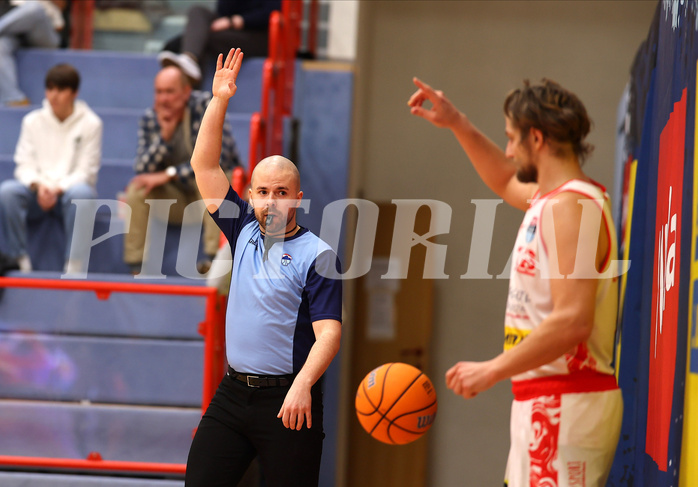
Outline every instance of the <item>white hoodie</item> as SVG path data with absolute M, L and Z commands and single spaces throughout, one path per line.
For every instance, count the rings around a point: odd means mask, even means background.
M 34 183 L 38 183 L 54 188 L 58 188 L 64 191 L 77 183 L 86 183 L 94 187 L 96 182 L 101 160 L 102 132 L 102 121 L 83 100 L 75 100 L 73 113 L 62 122 L 56 117 L 47 100 L 43 100 L 43 107 L 32 111 L 23 118 L 21 130 L 14 157 L 16 165 L 15 178 L 28 187 Z

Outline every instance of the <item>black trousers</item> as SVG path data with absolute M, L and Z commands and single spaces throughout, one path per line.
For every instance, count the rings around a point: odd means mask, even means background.
M 300 431 L 285 428 L 277 416 L 289 387 L 252 388 L 226 374 L 199 425 L 192 443 L 187 463 L 185 487 L 233 487 L 237 485 L 253 459 L 259 455 L 260 467 L 266 487 L 312 487 L 318 485 L 322 443 L 324 436 L 322 394 L 320 380 L 312 389 L 312 428 L 308 429 L 305 423 Z
M 196 56 L 201 64 L 208 55 L 215 59 L 220 52 L 226 55 L 231 48 L 241 48 L 246 57 L 266 57 L 268 53 L 268 30 L 252 30 L 248 29 L 238 30 L 230 29 L 219 31 L 210 31 L 210 25 L 217 17 L 216 13 L 203 6 L 194 6 L 189 9 L 184 35 L 175 37 L 167 42 L 164 49 L 174 52 L 188 52 Z

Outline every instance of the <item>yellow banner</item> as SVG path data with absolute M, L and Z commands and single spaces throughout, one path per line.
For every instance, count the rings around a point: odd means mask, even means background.
M 625 262 L 629 261 L 629 256 L 631 232 L 637 170 L 638 161 L 635 159 L 629 164 L 627 179 L 627 207 L 625 210 L 625 219 L 622 238 L 623 248 L 623 259 Z M 619 306 L 618 327 L 622 321 L 622 313 L 626 291 L 628 272 L 624 272 L 621 277 L 621 282 L 619 300 Z M 615 373 L 617 378 L 619 377 L 621 350 L 621 337 L 619 334 L 616 346 L 615 361 Z
M 698 259 L 696 241 L 698 237 L 698 103 L 696 103 L 694 143 L 693 194 L 691 262 L 689 300 L 688 342 L 683 434 L 681 455 L 679 487 L 691 487 L 698 486 L 698 443 L 698 344 L 697 331 L 698 307 L 696 291 L 696 285 L 698 281 Z M 698 77 L 695 93 L 698 93 Z

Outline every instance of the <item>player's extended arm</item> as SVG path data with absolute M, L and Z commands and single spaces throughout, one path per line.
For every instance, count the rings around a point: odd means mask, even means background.
M 533 195 L 536 189 L 536 185 L 520 183 L 516 178 L 516 167 L 505 155 L 504 151 L 500 148 L 473 125 L 467 117 L 454 106 L 442 91 L 436 90 L 414 77 L 413 81 L 418 89 L 407 102 L 412 114 L 421 117 L 438 127 L 450 129 L 468 156 L 477 172 L 488 187 L 509 204 L 524 211 L 528 206 L 528 201 Z M 431 104 L 431 108 L 426 108 L 422 105 L 428 100 Z
M 239 72 L 243 55 L 240 49 L 231 49 L 224 61 L 223 55 L 219 54 L 212 86 L 212 92 L 213 96 L 204 114 L 191 159 L 191 166 L 194 171 L 197 185 L 202 197 L 206 201 L 208 210 L 212 213 L 216 211 L 227 193 L 231 184 L 219 164 L 222 144 L 222 135 L 229 99 L 236 93 L 237 87 L 235 83 Z
M 588 339 L 593 329 L 597 287 L 600 281 L 595 278 L 578 278 L 575 274 L 578 269 L 598 268 L 608 249 L 608 236 L 606 231 L 599 232 L 598 218 L 582 218 L 583 207 L 576 202 L 584 197 L 574 193 L 562 193 L 554 207 L 554 224 L 541 225 L 550 255 L 549 260 L 559 259 L 559 274 L 556 269 L 550 281 L 553 309 L 551 314 L 544 320 L 519 344 L 491 360 L 483 362 L 459 362 L 446 373 L 447 386 L 457 394 L 469 399 L 500 381 L 551 362 Z M 588 255 L 594 262 L 575 267 L 576 259 L 581 259 Z M 568 277 L 555 279 L 554 275 Z
M 341 335 L 341 326 L 340 321 L 329 319 L 313 321 L 313 327 L 316 338 L 305 363 L 296 377 L 286 396 L 283 404 L 277 416 L 282 419 L 284 426 L 291 429 L 300 430 L 306 419 L 308 428 L 312 426 L 311 405 L 311 388 L 323 374 L 339 350 Z

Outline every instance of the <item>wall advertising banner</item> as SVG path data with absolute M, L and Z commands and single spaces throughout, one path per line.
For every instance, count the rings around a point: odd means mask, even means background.
M 686 108 L 686 89 L 681 99 L 676 105 L 660 136 L 657 181 L 657 196 L 654 250 L 654 267 L 649 365 L 648 409 L 645 451 L 653 458 L 661 471 L 666 472 L 668 468 L 668 457 L 669 431 L 672 421 L 672 404 L 674 396 L 674 382 L 676 369 L 677 334 L 679 303 L 681 241 L 682 197 Z
M 666 0 L 657 3 L 657 10 L 646 39 L 640 46 L 632 67 L 627 100 L 627 123 L 622 139 L 624 160 L 618 161 L 625 169 L 628 191 L 617 219 L 627 216 L 633 224 L 627 230 L 623 251 L 632 264 L 626 279 L 622 282 L 617 372 L 624 400 L 624 414 L 620 441 L 607 487 L 698 487 L 698 295 L 695 288 L 698 278 L 698 179 L 694 182 L 698 161 L 695 157 L 698 42 L 698 0 Z

